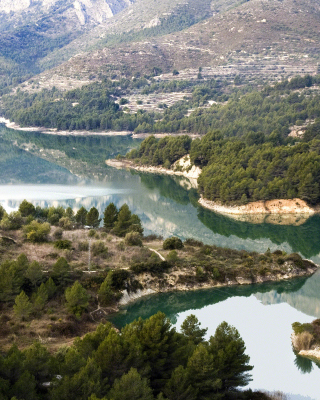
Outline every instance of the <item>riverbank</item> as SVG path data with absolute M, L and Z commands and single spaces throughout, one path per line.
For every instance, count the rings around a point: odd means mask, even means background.
M 260 272 L 255 271 L 255 273 L 249 272 L 247 268 L 243 268 L 237 269 L 237 274 L 233 276 L 232 275 L 226 276 L 224 280 L 218 279 L 216 277 L 207 275 L 206 278 L 199 276 L 199 269 L 195 268 L 190 275 L 190 268 L 184 268 L 174 269 L 169 272 L 162 274 L 161 279 L 154 279 L 153 273 L 144 273 L 135 277 L 143 288 L 134 293 L 128 293 L 125 289 L 117 306 L 123 306 L 149 295 L 170 292 L 182 292 L 193 291 L 203 289 L 207 289 L 227 287 L 241 285 L 248 285 L 265 283 L 270 282 L 278 282 L 295 278 L 311 276 L 318 270 L 319 266 L 306 260 L 308 266 L 304 268 L 297 267 L 293 261 L 288 262 L 284 262 L 284 266 L 279 269 L 279 265 L 274 265 L 267 267 L 260 266 Z
M 185 133 L 135 133 L 132 131 L 100 131 L 78 130 L 59 130 L 55 128 L 37 127 L 22 127 L 18 124 L 2 117 L 0 117 L 0 124 L 4 124 L 7 128 L 15 130 L 30 132 L 39 132 L 44 134 L 62 136 L 126 136 L 130 136 L 134 139 L 144 139 L 147 137 L 152 135 L 159 139 L 163 138 L 167 136 L 172 136 L 176 137 L 186 135 Z M 193 139 L 201 137 L 200 135 L 194 134 L 187 134 Z
M 319 208 L 309 206 L 305 201 L 298 198 L 290 199 L 276 199 L 272 200 L 251 202 L 244 205 L 224 205 L 219 202 L 211 201 L 201 197 L 199 200 L 199 204 L 204 207 L 213 211 L 230 216 L 230 217 L 246 215 L 254 216 L 258 215 L 286 215 L 292 220 L 301 218 L 303 219 L 319 212 Z
M 0 230 L 0 266 L 8 260 L 21 260 L 25 269 L 34 264 L 40 266 L 38 287 L 41 281 L 47 285 L 51 278 L 55 284 L 52 296 L 46 300 L 46 307 L 36 314 L 33 303 L 28 325 L 21 326 L 12 306 L 20 290 L 11 293 L 11 285 L 3 300 L 2 314 L 6 321 L 0 329 L 0 344 L 5 348 L 12 344 L 12 338 L 19 337 L 19 346 L 25 347 L 33 343 L 35 334 L 41 337 L 50 348 L 71 342 L 73 338 L 91 331 L 110 314 L 117 312 L 121 307 L 142 297 L 158 293 L 180 291 L 186 291 L 270 282 L 275 282 L 312 275 L 319 267 L 312 262 L 304 259 L 296 253 L 290 254 L 277 250 L 272 253 L 268 250 L 262 254 L 207 245 L 193 239 L 188 239 L 183 243 L 178 239 L 171 241 L 170 248 L 164 245 L 164 241 L 154 235 L 142 239 L 139 245 L 133 245 L 128 238 L 119 237 L 101 228 L 95 230 L 59 228 L 48 224 L 50 232 L 45 243 L 31 242 L 25 238 L 25 226 L 18 230 Z M 88 303 L 81 319 L 74 318 L 66 308 L 65 291 L 78 282 L 85 288 L 88 298 Z M 6 283 L 8 264 L 3 264 L 2 284 Z M 107 285 L 106 293 L 103 285 Z
M 126 168 L 131 169 L 142 172 L 146 172 L 150 173 L 172 175 L 183 176 L 189 179 L 192 187 L 197 188 L 197 180 L 201 172 L 200 168 L 190 164 L 190 156 L 185 156 L 180 159 L 173 165 L 173 169 L 167 169 L 163 167 L 159 166 L 146 166 L 137 164 L 132 161 L 125 159 L 118 160 L 116 159 L 110 159 L 105 161 L 107 165 L 118 169 L 122 169 Z

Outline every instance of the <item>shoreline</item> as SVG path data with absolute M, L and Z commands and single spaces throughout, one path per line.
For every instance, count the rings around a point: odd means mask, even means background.
M 224 205 L 219 202 L 210 201 L 201 196 L 198 202 L 201 206 L 212 211 L 240 221 L 258 224 L 263 223 L 269 223 L 277 225 L 292 225 L 299 226 L 306 222 L 309 217 L 320 212 L 319 206 L 315 207 L 309 206 L 305 201 L 298 198 L 290 199 L 279 199 L 251 202 L 245 205 Z M 190 157 L 187 155 L 174 163 L 174 167 L 179 166 L 177 170 L 160 167 L 139 165 L 130 160 L 124 159 L 123 160 L 111 159 L 106 160 L 105 163 L 109 166 L 119 169 L 127 168 L 142 172 L 161 174 L 184 176 L 190 180 L 192 187 L 197 188 L 198 186 L 197 180 L 201 172 L 200 168 L 190 164 Z
M 320 212 L 317 208 L 310 207 L 305 201 L 298 198 L 290 199 L 279 199 L 251 202 L 245 205 L 234 206 L 224 205 L 219 202 L 211 201 L 206 199 L 201 196 L 201 197 L 198 201 L 201 206 L 215 212 L 229 216 L 229 217 L 247 215 L 261 215 L 265 216 L 272 215 L 284 215 L 297 217 L 301 216 L 305 218 Z
M 297 339 L 297 335 L 294 333 L 292 333 L 291 336 L 291 340 L 293 348 L 294 348 L 298 355 L 313 360 L 320 361 L 320 349 L 318 345 L 316 348 L 307 350 L 301 349 L 303 350 L 298 351 L 295 346 L 295 343 Z
M 177 284 L 172 281 L 176 278 L 173 274 L 167 273 L 164 274 L 164 279 L 168 283 L 166 287 L 158 285 L 147 285 L 133 293 L 128 293 L 127 290 L 123 290 L 123 295 L 117 304 L 114 312 L 119 312 L 120 307 L 124 307 L 144 297 L 162 293 L 179 292 L 185 292 L 218 288 L 247 285 L 254 285 L 273 282 L 287 281 L 293 279 L 311 276 L 319 269 L 318 265 L 312 262 L 314 267 L 310 267 L 305 270 L 300 269 L 300 270 L 293 271 L 283 275 L 282 274 L 278 274 L 266 276 L 257 275 L 254 277 L 246 277 L 238 276 L 233 280 L 228 280 L 225 282 L 216 283 L 210 282 L 205 282 L 192 284 Z M 150 278 L 145 274 L 144 278 L 147 282 Z M 319 352 L 319 358 L 320 356 L 320 350 Z
M 198 167 L 194 166 L 188 171 L 184 170 L 175 170 L 167 169 L 162 167 L 150 166 L 143 166 L 136 164 L 129 160 L 125 160 L 109 159 L 105 161 L 106 165 L 113 167 L 113 168 L 122 169 L 126 168 L 133 169 L 140 172 L 145 172 L 150 173 L 171 175 L 182 176 L 189 179 L 190 183 L 191 183 L 192 187 L 197 188 L 197 180 L 202 170 Z M 182 159 L 178 160 L 175 164 L 180 162 L 186 157 L 182 157 Z
M 77 130 L 58 130 L 57 128 L 35 127 L 22 127 L 14 122 L 4 118 L 5 117 L 0 117 L 0 124 L 4 124 L 8 129 L 18 130 L 28 132 L 38 132 L 44 134 L 50 135 L 65 136 L 110 136 L 129 136 L 135 139 L 145 139 L 145 138 L 153 135 L 157 138 L 162 138 L 166 136 L 177 136 L 188 135 L 193 139 L 201 137 L 197 134 L 179 133 L 135 133 L 132 131 L 99 131 Z

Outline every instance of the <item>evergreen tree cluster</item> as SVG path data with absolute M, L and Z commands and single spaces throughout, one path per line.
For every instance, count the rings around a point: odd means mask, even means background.
M 156 400 L 241 399 L 269 399 L 262 393 L 242 392 L 238 390 L 247 385 L 251 379 L 250 372 L 253 368 L 249 363 L 249 357 L 245 352 L 245 345 L 237 330 L 225 322 L 221 323 L 212 337 L 205 341 L 206 329 L 201 329 L 198 320 L 191 314 L 182 325 L 181 333 L 177 332 L 163 313 L 159 312 L 145 320 L 139 319 L 127 325 L 118 333 L 109 322 L 99 325 L 95 332 L 89 333 L 82 338 L 77 338 L 72 346 L 60 348 L 55 354 L 50 354 L 46 348 L 37 342 L 25 350 L 20 351 L 15 344 L 7 353 L 0 353 L 0 395 L 3 400 L 9 400 L 14 398 L 28 400 L 59 400 L 63 399 L 92 400 Z
M 168 136 L 158 140 L 153 136 L 150 136 L 142 142 L 139 149 L 134 149 L 127 154 L 127 158 L 132 159 L 142 164 L 155 165 L 155 166 L 162 165 L 166 168 L 168 168 L 176 161 L 190 152 L 192 139 L 188 136 L 183 134 L 183 136 L 173 137 Z
M 200 139 L 190 140 L 187 136 L 173 137 L 168 137 L 158 140 L 152 136 L 144 140 L 138 150 L 134 149 L 126 157 L 132 159 L 137 163 L 152 165 L 164 165 L 167 169 L 179 158 L 188 153 L 192 163 L 202 168 L 202 172 L 198 179 L 198 190 L 206 199 L 228 203 L 245 204 L 250 201 L 300 198 L 312 205 L 318 204 L 320 200 L 320 141 L 317 137 L 309 141 L 305 139 L 293 142 L 290 138 L 283 140 L 280 133 L 274 131 L 268 136 L 260 132 L 249 132 L 242 138 L 226 138 L 219 130 L 210 131 Z M 306 133 L 311 137 L 317 135 L 318 130 L 317 125 L 307 129 Z
M 116 81 L 105 79 L 98 83 L 93 83 L 84 87 L 63 93 L 54 88 L 36 93 L 30 93 L 20 90 L 14 95 L 2 96 L 2 115 L 24 126 L 40 126 L 68 130 L 124 130 L 153 133 L 160 132 L 186 132 L 204 134 L 211 130 L 219 129 L 225 137 L 243 136 L 250 132 L 262 132 L 267 136 L 276 131 L 284 138 L 289 132 L 289 127 L 295 124 L 299 125 L 320 117 L 319 96 L 313 86 L 320 83 L 320 76 L 298 76 L 288 81 L 281 82 L 273 86 L 265 86 L 262 91 L 254 90 L 248 86 L 241 88 L 235 87 L 228 89 L 229 93 L 225 93 L 224 83 L 212 80 L 201 83 L 187 82 L 182 83 L 177 81 L 156 83 L 149 78 L 141 77 L 131 80 L 123 79 Z M 152 92 L 188 91 L 191 96 L 167 108 L 162 112 L 147 112 L 141 109 L 134 113 L 128 113 L 120 109 L 114 98 L 120 98 L 119 103 L 125 103 L 124 96 L 138 89 L 143 95 Z M 203 108 L 210 99 L 216 102 L 209 107 Z
M 320 141 L 316 139 L 307 143 L 298 143 L 292 146 L 285 145 L 275 146 L 269 142 L 261 144 L 248 144 L 240 140 L 212 140 L 208 147 L 199 142 L 195 142 L 191 152 L 191 158 L 196 164 L 205 165 L 198 180 L 200 194 L 210 200 L 226 202 L 234 202 L 244 204 L 250 201 L 278 199 L 287 199 L 300 198 L 312 205 L 318 204 L 320 200 Z
M 143 231 L 140 218 L 136 214 L 132 214 L 127 204 L 123 204 L 118 211 L 114 203 L 110 203 L 106 208 L 104 212 L 104 219 L 103 217 L 104 228 L 107 232 L 111 232 L 118 236 L 123 237 L 132 232 L 136 232 L 142 235 Z

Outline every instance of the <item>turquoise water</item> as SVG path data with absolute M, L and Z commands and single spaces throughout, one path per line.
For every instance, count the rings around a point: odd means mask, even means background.
M 123 153 L 140 143 L 129 138 L 108 138 L 108 140 L 67 138 L 14 131 L 2 128 L 0 132 L 0 202 L 8 211 L 17 209 L 24 198 L 43 207 L 54 205 L 71 206 L 75 211 L 82 206 L 88 209 L 95 205 L 101 213 L 111 201 L 119 207 L 125 202 L 140 217 L 146 234 L 156 233 L 164 237 L 175 235 L 182 238 L 193 237 L 206 243 L 220 246 L 259 252 L 280 249 L 290 252 L 298 252 L 320 264 L 320 217 L 315 215 L 299 226 L 277 225 L 266 223 L 255 224 L 237 221 L 204 209 L 197 204 L 198 195 L 195 189 L 188 189 L 188 183 L 184 178 L 146 174 L 138 174 L 127 171 L 113 169 L 105 166 L 103 160 L 116 154 L 118 148 Z M 208 335 L 213 334 L 217 325 L 224 320 L 236 327 L 245 341 L 254 369 L 251 387 L 269 390 L 281 390 L 292 394 L 289 399 L 320 399 L 319 380 L 319 370 L 315 363 L 295 356 L 291 348 L 290 336 L 292 321 L 308 322 L 315 318 L 320 318 L 320 301 L 319 296 L 320 272 L 307 279 L 296 280 L 279 284 L 217 289 L 196 292 L 164 294 L 141 299 L 114 317 L 113 321 L 120 327 L 138 316 L 147 317 L 160 310 L 166 313 L 178 328 L 184 318 L 191 313 L 196 314 L 202 325 L 209 328 Z M 25 144 L 48 150 L 63 148 L 69 165 L 81 167 L 81 177 L 75 167 L 69 169 L 59 163 L 59 158 L 54 162 L 42 159 L 28 151 L 17 148 L 17 144 Z M 82 175 L 87 169 L 91 171 L 87 176 Z

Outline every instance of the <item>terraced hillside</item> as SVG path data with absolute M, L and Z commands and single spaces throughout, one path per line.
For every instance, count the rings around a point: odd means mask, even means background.
M 87 83 L 89 79 L 98 79 L 101 75 L 111 77 L 116 75 L 129 77 L 139 74 L 151 74 L 155 68 L 165 73 L 176 69 L 181 72 L 190 69 L 206 68 L 208 76 L 218 74 L 219 69 L 224 68 L 227 76 L 231 68 L 233 76 L 237 74 L 252 75 L 277 79 L 284 76 L 290 76 L 300 73 L 316 73 L 318 64 L 320 45 L 318 36 L 320 21 L 319 1 L 291 0 L 278 1 L 250 0 L 246 2 L 229 4 L 230 9 L 214 10 L 214 2 L 203 2 L 210 6 L 210 17 L 205 18 L 206 6 L 199 15 L 201 21 L 185 29 L 168 34 L 160 35 L 168 29 L 165 24 L 168 19 L 149 20 L 150 25 L 152 20 L 156 26 L 147 29 L 145 22 L 134 20 L 135 13 L 145 0 L 141 0 L 129 9 L 119 14 L 105 30 L 100 25 L 95 32 L 99 32 L 100 38 L 98 42 L 94 40 L 91 32 L 91 39 L 82 42 L 94 44 L 97 48 L 92 51 L 79 53 L 60 66 L 41 75 L 38 81 L 49 86 L 53 83 L 72 86 L 82 82 Z M 183 11 L 184 16 L 189 16 L 193 5 L 195 9 L 199 0 L 191 0 Z M 109 35 L 112 29 L 120 34 Z M 119 24 L 123 27 L 122 33 L 118 30 Z M 149 18 L 155 15 L 148 13 Z M 163 0 L 160 5 L 166 5 Z M 133 19 L 130 24 L 130 14 Z M 129 32 L 123 33 L 126 28 Z

